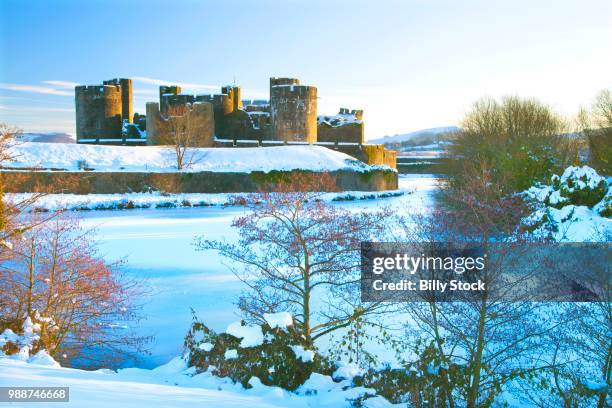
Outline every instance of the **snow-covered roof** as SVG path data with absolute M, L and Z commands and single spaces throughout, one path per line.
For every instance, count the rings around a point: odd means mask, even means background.
M 326 115 L 321 115 L 317 117 L 318 124 L 325 123 L 333 127 L 337 127 L 349 124 L 356 123 L 362 123 L 362 120 L 358 120 L 355 114 L 351 113 L 346 114 Z

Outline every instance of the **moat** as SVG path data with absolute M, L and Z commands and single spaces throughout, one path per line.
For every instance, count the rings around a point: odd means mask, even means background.
M 156 209 L 94 212 L 84 213 L 83 227 L 97 228 L 101 252 L 108 261 L 123 259 L 127 261 L 125 270 L 129 277 L 142 280 L 150 293 L 142 301 L 145 318 L 137 329 L 139 334 L 155 336 L 155 341 L 151 343 L 150 355 L 142 355 L 137 365 L 144 367 L 153 367 L 166 362 L 181 353 L 183 339 L 191 320 L 190 307 L 215 330 L 223 330 L 237 318 L 237 309 L 234 304 L 236 297 L 244 287 L 224 265 L 218 254 L 197 252 L 193 245 L 194 237 L 204 236 L 208 239 L 224 239 L 230 241 L 237 239 L 236 233 L 230 226 L 233 219 L 245 211 L 240 207 L 206 207 L 208 208 Z M 432 174 L 399 176 L 400 189 L 406 192 L 403 196 L 384 199 L 340 202 L 336 204 L 355 211 L 360 211 L 388 204 L 399 212 L 432 209 L 435 204 L 433 194 L 436 190 L 440 179 Z M 126 362 L 128 366 L 134 363 Z

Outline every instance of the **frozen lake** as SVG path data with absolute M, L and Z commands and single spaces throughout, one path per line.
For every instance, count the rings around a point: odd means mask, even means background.
M 237 234 L 230 226 L 233 219 L 245 210 L 241 207 L 202 207 L 196 208 L 95 211 L 84 214 L 83 227 L 96 229 L 101 251 L 109 262 L 124 258 L 127 262 L 125 269 L 128 274 L 142 280 L 149 290 L 143 309 L 145 317 L 138 329 L 140 334 L 156 336 L 149 346 L 151 355 L 142 357 L 138 365 L 147 368 L 162 364 L 181 353 L 183 340 L 191 321 L 190 307 L 195 310 L 200 320 L 215 330 L 223 331 L 232 322 L 238 320 L 239 315 L 234 303 L 243 286 L 234 276 L 215 252 L 197 252 L 193 244 L 196 237 L 203 236 L 209 239 L 236 240 Z M 433 194 L 437 188 L 439 179 L 434 175 L 400 175 L 400 189 L 406 192 L 403 196 L 384 199 L 342 202 L 335 204 L 355 210 L 383 205 L 390 205 L 399 211 L 418 208 L 431 208 L 434 204 Z

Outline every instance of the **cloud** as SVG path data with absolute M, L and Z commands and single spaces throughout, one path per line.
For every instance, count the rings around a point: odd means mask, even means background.
M 177 85 L 182 87 L 196 91 L 201 90 L 217 90 L 222 87 L 219 85 L 208 85 L 204 84 L 188 83 L 158 79 L 151 78 L 145 77 L 132 77 L 133 81 L 135 81 L 143 83 L 157 86 L 164 85 Z
M 31 85 L 24 85 L 14 84 L 0 83 L 0 89 L 11 90 L 9 91 L 25 92 L 34 93 L 55 95 L 64 96 L 74 96 L 74 92 L 72 90 L 71 92 L 60 90 L 54 88 L 41 86 Z
M 44 107 L 18 106 L 12 106 L 0 105 L 0 110 L 6 111 L 25 112 L 75 112 L 74 108 L 66 108 Z
M 48 81 L 43 81 L 43 83 L 54 86 L 60 88 L 74 89 L 74 87 L 80 85 L 79 83 L 69 81 L 57 80 L 46 80 Z

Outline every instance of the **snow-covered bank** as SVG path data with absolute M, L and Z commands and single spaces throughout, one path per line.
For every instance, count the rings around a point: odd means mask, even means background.
M 10 150 L 15 159 L 7 167 L 19 169 L 35 168 L 40 169 L 60 169 L 68 171 L 86 170 L 101 172 L 150 172 L 159 173 L 176 171 L 176 159 L 173 147 L 153 146 L 140 146 L 136 147 L 124 146 L 92 145 L 61 143 L 41 143 L 27 142 L 13 146 Z M 186 157 L 190 157 L 193 164 L 182 171 L 195 172 L 233 172 L 246 173 L 254 171 L 291 170 L 332 171 L 342 170 L 365 171 L 375 168 L 345 154 L 320 146 L 293 145 L 261 148 L 195 148 L 188 150 Z
M 247 390 L 229 380 L 216 377 L 208 373 L 195 375 L 194 371 L 187 368 L 183 360 L 177 358 L 165 365 L 152 370 L 132 368 L 115 372 L 108 370 L 88 371 L 44 365 L 33 364 L 6 358 L 0 358 L 0 386 L 20 386 L 69 387 L 70 403 L 46 402 L 35 403 L 36 407 L 53 407 L 64 406 L 75 408 L 91 408 L 115 406 L 126 408 L 182 407 L 257 408 L 288 407 L 346 407 L 350 406 L 346 399 L 351 394 L 341 388 L 347 384 L 333 382 L 330 378 L 313 377 L 310 387 L 313 391 L 309 396 L 290 393 L 277 387 L 268 387 L 253 381 L 253 388 Z M 374 398 L 367 402 L 365 406 L 382 408 L 393 406 L 381 398 Z
M 230 376 L 218 377 L 214 365 L 203 371 L 189 366 L 186 358 L 176 357 L 166 364 L 152 369 L 129 368 L 116 371 L 105 369 L 89 371 L 61 367 L 38 343 L 40 327 L 28 317 L 23 326 L 23 334 L 18 335 L 9 329 L 0 334 L 0 386 L 17 387 L 69 387 L 69 407 L 106 407 L 112 404 L 127 408 L 144 407 L 190 407 L 194 406 L 231 407 L 350 407 L 352 401 L 358 398 L 364 399 L 363 407 L 392 407 L 391 403 L 380 397 L 372 397 L 376 392 L 372 389 L 352 385 L 352 376 L 328 376 L 312 372 L 296 390 L 291 392 L 274 385 L 264 385 L 258 377 L 251 377 L 244 387 L 239 382 L 231 380 Z M 263 343 L 264 339 L 258 326 L 252 327 L 259 329 L 260 339 L 254 338 L 252 332 L 238 322 L 229 326 L 228 334 L 233 327 L 235 335 L 242 339 L 245 347 L 252 347 Z M 284 314 L 268 315 L 276 324 L 288 326 L 292 324 Z M 19 350 L 13 354 L 6 355 L 1 351 L 7 343 Z M 41 403 L 37 401 L 37 406 L 55 406 L 56 402 Z M 198 351 L 204 350 L 203 345 L 199 343 Z
M 81 211 L 86 210 L 113 210 L 132 209 L 197 207 L 218 206 L 239 205 L 244 202 L 247 194 L 211 193 L 193 193 L 171 194 L 156 192 L 148 193 L 102 194 L 89 194 L 85 195 L 73 194 L 49 194 L 38 199 L 31 211 L 44 211 L 67 210 Z M 406 191 L 389 190 L 389 191 L 366 192 L 360 191 L 349 191 L 322 194 L 319 199 L 329 201 L 345 201 L 368 200 L 397 197 L 410 192 Z M 29 193 L 7 194 L 8 199 L 17 202 L 25 201 L 33 195 Z

